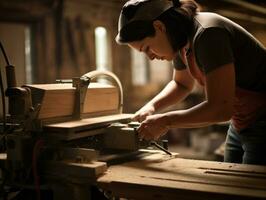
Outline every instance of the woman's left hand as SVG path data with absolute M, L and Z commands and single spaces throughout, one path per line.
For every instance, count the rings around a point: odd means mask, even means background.
M 140 138 L 147 140 L 156 140 L 160 137 L 166 134 L 169 129 L 167 125 L 167 119 L 165 115 L 163 114 L 155 114 L 157 115 L 152 115 L 147 117 L 146 120 L 143 121 L 140 126 L 137 130 L 138 133 Z

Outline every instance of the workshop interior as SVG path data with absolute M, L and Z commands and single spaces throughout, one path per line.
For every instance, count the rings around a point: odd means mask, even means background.
M 115 40 L 117 33 L 117 23 L 120 11 L 126 0 L 11 0 L 0 0 L 0 40 L 1 44 L 0 61 L 0 84 L 1 88 L 0 117 L 0 200 L 54 200 L 69 199 L 73 200 L 130 199 L 219 199 L 266 199 L 266 167 L 254 165 L 223 163 L 224 144 L 229 122 L 220 123 L 203 128 L 173 129 L 157 141 L 148 141 L 140 139 L 136 131 L 140 123 L 132 121 L 132 115 L 161 90 L 172 77 L 172 62 L 152 60 L 125 45 L 118 45 Z M 201 11 L 216 12 L 238 23 L 255 36 L 266 47 L 266 0 L 197 0 Z M 170 107 L 166 111 L 188 108 L 202 101 L 205 92 L 197 85 L 191 94 L 183 102 Z

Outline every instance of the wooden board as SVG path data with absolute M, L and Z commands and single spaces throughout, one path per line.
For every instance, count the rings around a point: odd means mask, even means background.
M 48 177 L 56 179 L 60 179 L 68 181 L 73 181 L 81 183 L 95 183 L 96 180 L 99 175 L 104 173 L 107 169 L 107 167 L 106 163 L 102 162 L 93 161 L 86 163 L 76 163 L 69 161 L 43 161 L 42 163 L 42 167 L 41 174 L 43 175 L 47 178 Z
M 38 84 L 34 85 L 25 85 L 31 89 L 32 95 L 33 105 L 40 103 L 41 107 L 38 118 L 41 119 L 46 119 L 50 118 L 71 116 L 74 112 L 75 98 L 75 88 L 70 84 Z M 116 87 L 104 84 L 96 83 L 91 83 L 88 88 L 84 102 L 84 108 L 82 112 L 84 114 L 91 114 L 101 112 L 103 116 L 105 112 L 113 112 L 118 110 L 119 98 L 118 90 Z
M 116 196 L 132 199 L 180 199 L 184 200 L 195 199 L 199 200 L 216 199 L 266 199 L 266 167 L 260 166 L 224 163 L 207 161 L 191 160 L 171 157 L 162 153 L 142 158 L 142 160 L 130 162 L 122 165 L 117 165 L 109 167 L 107 172 L 97 180 L 98 186 L 105 190 L 110 191 Z
M 127 121 L 127 122 L 131 120 L 132 114 L 118 114 L 114 115 L 104 116 L 101 117 L 89 118 L 78 120 L 71 121 L 46 125 L 44 127 L 44 131 L 49 132 L 53 132 L 66 133 L 71 132 L 75 133 L 92 129 L 100 127 L 116 122 L 122 122 Z

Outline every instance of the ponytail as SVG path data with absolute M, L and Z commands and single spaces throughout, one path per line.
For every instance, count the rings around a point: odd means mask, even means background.
M 163 22 L 166 28 L 166 32 L 168 36 L 171 45 L 174 51 L 176 51 L 184 47 L 192 33 L 194 26 L 193 27 L 194 21 L 194 16 L 196 15 L 197 9 L 197 4 L 192 0 L 171 0 L 173 4 L 172 8 L 166 11 L 160 16 L 157 19 Z
M 184 0 L 178 3 L 182 4 L 178 7 L 175 7 L 179 10 L 184 14 L 188 16 L 188 17 L 192 19 L 196 14 L 198 10 L 198 4 L 193 0 Z M 174 1 L 179 1 L 177 0 L 172 0 L 174 4 Z
M 178 0 L 171 0 L 173 4 L 174 8 L 176 8 L 181 7 L 182 3 Z

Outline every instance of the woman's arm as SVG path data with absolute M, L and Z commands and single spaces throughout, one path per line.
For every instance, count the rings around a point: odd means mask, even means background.
M 149 103 L 150 103 L 154 106 L 156 111 L 160 110 L 180 101 L 187 97 L 193 88 L 194 84 L 194 80 L 191 76 L 189 71 L 186 69 L 184 70 L 174 70 L 173 78 L 159 94 L 152 99 Z
M 148 139 L 157 138 L 164 134 L 171 128 L 190 128 L 206 126 L 215 123 L 229 120 L 231 118 L 233 111 L 233 105 L 235 90 L 235 77 L 234 64 L 230 63 L 219 67 L 214 70 L 206 75 L 206 100 L 203 102 L 189 109 L 169 112 L 162 114 L 150 116 L 142 123 L 138 130 L 141 137 Z
M 189 71 L 187 69 L 183 70 L 174 70 L 173 79 L 167 84 L 163 90 L 138 111 L 135 114 L 134 119 L 138 121 L 142 121 L 146 119 L 146 117 L 154 113 L 155 112 L 167 107 L 184 99 L 190 92 L 193 88 L 194 84 L 194 80 L 191 76 Z
M 168 119 L 168 125 L 171 129 L 171 127 L 181 127 L 183 128 L 204 126 L 218 122 L 226 121 L 230 119 L 232 115 L 233 111 L 233 105 L 235 93 L 235 77 L 234 64 L 230 63 L 219 67 L 211 72 L 206 76 L 206 100 L 200 104 L 197 105 L 189 109 L 185 110 L 171 112 L 164 114 Z

